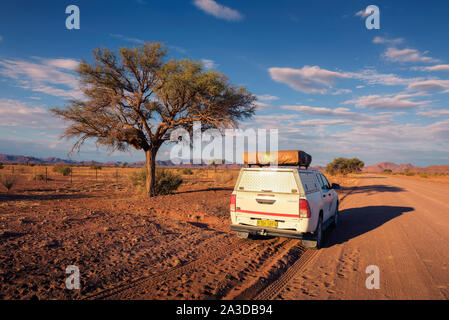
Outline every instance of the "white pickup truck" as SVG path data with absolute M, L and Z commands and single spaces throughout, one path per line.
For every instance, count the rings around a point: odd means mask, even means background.
M 275 236 L 302 239 L 303 245 L 309 248 L 318 249 L 322 246 L 323 231 L 330 225 L 338 225 L 338 211 L 339 201 L 338 196 L 334 189 L 338 189 L 339 185 L 335 184 L 331 185 L 323 174 L 314 170 L 278 167 L 260 167 L 258 168 L 242 168 L 230 200 L 231 230 L 238 232 L 238 236 L 246 238 L 250 235 L 258 235 Z

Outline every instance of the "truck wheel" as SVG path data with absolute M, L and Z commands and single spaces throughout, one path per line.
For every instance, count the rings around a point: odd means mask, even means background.
M 339 215 L 338 202 L 336 208 L 334 215 L 333 221 L 332 225 L 334 229 L 335 228 L 338 226 L 339 220 Z
M 237 237 L 243 239 L 247 239 L 249 237 L 249 233 L 247 232 L 238 232 L 237 235 Z
M 321 248 L 322 244 L 323 231 L 322 230 L 322 216 L 320 216 L 318 222 L 317 228 L 315 234 L 315 239 L 313 240 L 302 240 L 303 245 L 308 248 L 310 249 L 317 250 Z

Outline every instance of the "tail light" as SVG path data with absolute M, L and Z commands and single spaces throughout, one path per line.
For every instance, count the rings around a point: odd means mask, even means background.
M 236 209 L 236 195 L 234 194 L 232 194 L 230 198 L 230 209 L 231 211 L 235 211 Z
M 304 199 L 300 199 L 299 202 L 299 217 L 302 218 L 310 218 L 311 214 L 310 206 L 309 205 L 308 201 Z

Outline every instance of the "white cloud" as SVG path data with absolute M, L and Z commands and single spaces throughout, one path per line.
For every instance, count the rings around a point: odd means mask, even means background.
M 272 79 L 278 82 L 285 83 L 295 90 L 306 93 L 317 94 L 327 94 L 332 86 L 336 79 L 358 79 L 372 85 L 380 84 L 381 85 L 396 86 L 400 85 L 407 86 L 415 82 L 425 80 L 421 77 L 411 78 L 402 78 L 394 74 L 381 74 L 372 69 L 367 69 L 357 72 L 337 72 L 323 69 L 318 66 L 305 66 L 301 69 L 285 68 L 268 68 Z M 350 89 L 338 89 L 330 93 L 334 95 L 338 94 L 351 93 Z M 363 86 L 359 86 L 356 88 L 363 88 Z
M 358 16 L 362 18 L 363 19 L 369 16 L 371 13 L 368 12 L 368 14 L 364 8 L 363 10 L 361 10 L 355 13 L 355 16 Z
M 260 108 L 272 107 L 270 106 L 273 106 L 267 103 L 264 103 L 259 101 L 255 101 L 254 104 L 256 106 Z
M 281 107 L 283 109 L 297 111 L 311 115 L 330 116 L 337 116 L 354 117 L 358 117 L 358 113 L 352 112 L 347 108 L 338 108 L 334 109 L 321 107 L 301 106 L 290 105 L 286 105 Z
M 358 79 L 362 80 L 371 85 L 377 85 L 375 84 L 391 86 L 406 85 L 425 79 L 421 77 L 413 78 L 402 78 L 394 74 L 381 74 L 374 70 L 370 69 L 366 69 L 359 72 L 346 72 L 345 75 L 349 77 L 354 79 Z
M 389 110 L 404 110 L 426 105 L 430 101 L 414 101 L 409 99 L 418 95 L 414 94 L 415 95 L 407 94 L 399 94 L 397 95 L 389 95 L 385 96 L 377 95 L 373 95 L 363 96 L 359 98 L 343 102 L 343 104 L 348 105 L 354 105 L 361 108 L 368 108 L 378 110 L 388 109 Z
M 257 99 L 263 101 L 271 101 L 278 100 L 279 98 L 279 97 L 267 94 L 262 94 L 264 95 L 256 95 Z
M 426 71 L 449 71 L 449 64 L 439 64 L 441 65 L 437 65 L 425 67 L 414 67 L 410 68 L 413 70 Z
M 431 110 L 419 112 L 415 113 L 418 115 L 424 116 L 430 118 L 440 118 L 444 116 L 449 116 L 449 110 L 447 109 L 442 109 L 438 110 Z
M 0 99 L 0 126 L 6 127 L 35 128 L 63 128 L 63 122 L 51 116 L 47 110 L 41 107 L 31 106 L 24 102 L 10 99 Z
M 347 89 L 339 89 L 337 90 L 333 92 L 332 91 L 332 95 L 348 94 L 353 92 L 351 91 L 353 90 Z
M 383 55 L 383 57 L 390 61 L 397 62 L 422 62 L 426 63 L 437 62 L 440 60 L 425 56 L 426 53 L 422 54 L 418 50 L 409 48 L 403 49 L 399 49 L 392 47 L 389 48 L 387 48 Z
M 385 123 L 389 123 L 392 119 L 391 115 L 371 115 L 360 112 L 354 112 L 347 108 L 342 107 L 333 109 L 322 107 L 300 106 L 291 106 L 287 105 L 281 107 L 282 109 L 295 111 L 309 115 L 317 116 L 336 117 L 341 119 L 330 120 L 326 119 L 313 119 L 301 121 L 298 125 L 335 125 L 339 124 L 350 125 L 369 125 Z
M 431 80 L 419 81 L 411 83 L 408 87 L 409 90 L 426 91 L 432 91 L 449 90 L 449 80 L 445 80 L 433 79 Z
M 78 67 L 79 63 L 79 61 L 72 59 L 65 59 L 59 58 L 57 59 L 45 59 L 44 62 L 46 65 L 53 66 L 59 68 L 70 70 L 74 70 Z
M 336 72 L 322 69 L 318 66 L 305 66 L 301 69 L 285 68 L 278 68 L 276 67 L 268 68 L 272 79 L 278 82 L 285 83 L 295 90 L 307 93 L 318 94 L 326 94 L 328 88 L 332 87 L 332 85 L 337 78 L 348 78 L 348 76 L 339 72 Z
M 111 37 L 123 40 L 125 41 L 134 43 L 139 44 L 144 44 L 145 42 L 145 41 L 140 39 L 131 37 L 127 37 L 121 34 L 110 34 Z
M 373 39 L 373 43 L 378 44 L 389 44 L 394 45 L 399 44 L 403 42 L 405 41 L 403 40 L 405 39 L 401 38 L 390 39 L 378 36 L 377 36 Z
M 232 21 L 237 21 L 243 19 L 243 15 L 238 11 L 222 5 L 213 0 L 194 0 L 193 4 L 198 8 L 204 12 L 213 16 L 217 18 Z
M 202 59 L 201 61 L 205 68 L 210 69 L 214 69 L 218 67 L 218 63 L 217 65 L 214 60 L 208 59 Z
M 79 83 L 77 77 L 67 69 L 59 70 L 63 67 L 73 67 L 73 60 L 69 59 L 49 60 L 43 60 L 43 63 L 37 63 L 21 60 L 16 60 L 0 59 L 0 75 L 15 80 L 20 87 L 37 92 L 43 92 L 51 95 L 79 99 L 83 96 L 79 88 Z

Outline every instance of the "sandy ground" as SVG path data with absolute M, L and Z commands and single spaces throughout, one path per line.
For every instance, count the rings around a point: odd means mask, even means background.
M 401 178 L 369 175 L 359 180 L 359 184 L 341 205 L 341 223 L 337 229 L 330 232 L 324 249 L 320 250 L 310 263 L 296 274 L 294 278 L 281 290 L 276 299 L 449 299 L 449 189 L 447 185 Z M 366 278 L 370 275 L 365 272 L 368 265 L 375 265 L 379 267 L 380 275 L 380 288 L 368 290 L 365 285 Z
M 325 248 L 319 251 L 307 250 L 296 240 L 278 238 L 238 239 L 229 229 L 229 198 L 233 182 L 220 186 L 209 181 L 189 183 L 200 179 L 192 175 L 176 194 L 146 200 L 123 184 L 107 182 L 87 185 L 83 182 L 22 185 L 9 194 L 0 193 L 0 298 L 5 299 L 419 299 L 447 299 L 449 295 L 449 250 L 448 186 L 425 181 L 412 180 L 394 176 L 362 175 L 354 178 L 330 179 L 345 186 L 339 193 L 341 204 L 341 222 L 338 228 L 328 232 Z M 66 290 L 65 285 L 67 265 L 77 265 L 81 273 L 81 290 Z M 380 270 L 380 290 L 367 290 L 365 267 L 376 264 Z

